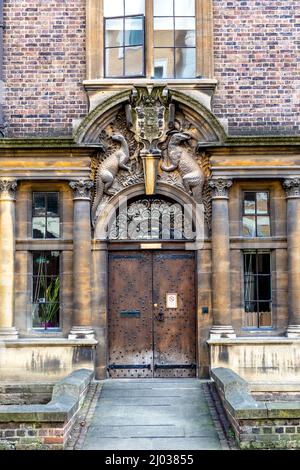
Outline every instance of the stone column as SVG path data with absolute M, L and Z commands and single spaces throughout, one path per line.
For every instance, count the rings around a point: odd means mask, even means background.
M 0 340 L 9 339 L 17 339 L 18 333 L 14 326 L 14 279 L 15 275 L 14 271 L 15 257 L 15 196 L 17 185 L 16 180 L 2 179 L 0 181 Z
M 286 333 L 288 337 L 300 337 L 300 179 L 297 178 L 293 179 L 287 179 L 283 182 L 283 186 L 286 191 L 287 205 L 287 236 L 288 258 L 288 303 L 289 325 Z
M 70 186 L 74 192 L 74 208 L 73 231 L 73 326 L 69 335 L 69 339 L 90 339 L 94 338 L 94 332 L 91 326 L 91 266 L 92 262 L 91 251 L 91 189 L 94 183 L 90 180 L 71 181 Z
M 231 293 L 230 270 L 230 251 L 229 228 L 228 189 L 234 184 L 231 180 L 219 178 L 210 180 L 209 185 L 212 190 L 212 294 L 213 326 L 210 334 L 210 338 L 233 338 L 236 336 L 231 325 Z

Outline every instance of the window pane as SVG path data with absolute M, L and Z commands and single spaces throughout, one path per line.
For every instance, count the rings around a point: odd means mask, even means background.
M 52 252 L 48 252 L 47 259 L 48 260 L 47 267 L 47 275 L 57 277 L 55 276 L 59 275 L 59 265 L 60 253 L 57 251 L 50 251 Z
M 245 309 L 245 316 L 246 326 L 249 327 L 253 327 L 257 328 L 258 326 L 258 320 L 257 311 L 256 313 L 257 307 L 256 309 L 257 304 L 255 303 L 253 304 L 246 304 Z
M 125 14 L 126 16 L 131 15 L 141 14 L 145 14 L 145 0 L 125 0 Z
M 270 235 L 270 218 L 268 217 L 258 216 L 257 219 L 257 236 L 260 237 L 269 237 Z
M 59 238 L 60 233 L 60 223 L 59 218 L 53 218 L 49 217 L 48 219 L 47 217 L 47 225 L 46 238 Z
M 154 74 L 155 78 L 170 78 L 174 77 L 174 50 L 169 48 L 155 48 L 154 51 Z
M 104 17 L 115 17 L 124 16 L 124 0 L 104 0 Z
M 44 217 L 33 217 L 32 223 L 33 229 L 32 227 L 33 233 L 33 238 L 36 239 L 45 238 L 45 232 L 46 218 Z
M 105 46 L 108 47 L 122 46 L 123 44 L 123 19 L 115 19 L 111 20 L 106 20 L 105 25 Z
M 247 273 L 252 274 L 256 274 L 256 254 L 248 253 L 247 252 L 244 256 L 244 272 Z
M 271 327 L 272 325 L 272 321 L 271 304 L 269 303 L 261 303 L 259 306 L 260 311 L 259 314 L 259 326 L 262 327 Z
M 59 215 L 58 200 L 59 202 L 58 194 L 54 193 L 53 194 L 49 193 L 47 195 L 47 215 L 49 216 L 56 217 L 54 216 L 58 217 Z
M 45 198 L 45 194 L 41 194 L 35 193 L 33 196 L 33 216 L 44 216 L 45 214 L 46 208 L 45 204 L 46 204 Z
M 257 214 L 268 214 L 268 193 L 264 192 L 261 192 L 257 193 Z
M 258 281 L 258 300 L 260 301 L 265 300 L 269 301 L 271 298 L 271 281 L 270 276 L 258 276 L 257 283 Z
M 257 270 L 258 274 L 270 274 L 270 253 L 259 253 L 257 256 Z
M 143 19 L 141 18 L 127 18 L 129 19 L 125 19 L 125 45 L 128 46 L 140 45 L 144 43 L 143 24 Z
M 195 47 L 195 22 L 194 18 L 175 18 L 175 45 L 182 47 L 190 46 L 191 47 Z
M 174 22 L 172 16 L 171 18 L 154 18 L 154 46 L 157 47 L 167 47 L 165 46 L 174 47 Z
M 256 276 L 250 275 L 245 275 L 244 285 L 245 301 L 250 301 L 257 300 L 256 283 Z
M 183 49 L 176 49 L 176 78 L 191 78 L 195 77 L 195 67 L 196 59 L 195 48 L 187 48 Z
M 33 274 L 38 276 L 43 275 L 45 276 L 46 274 L 47 265 L 49 262 L 49 261 L 45 255 L 44 252 L 35 252 L 33 255 Z
M 46 292 L 46 286 L 44 281 L 43 283 L 43 279 L 45 279 L 45 278 L 41 272 L 41 276 L 34 276 L 33 279 L 33 302 L 36 303 L 45 302 L 46 300 L 46 295 L 45 290 Z
M 112 49 L 107 49 L 106 51 L 106 55 L 105 59 L 106 61 L 105 65 L 106 75 L 108 77 L 119 77 L 123 76 L 123 48 L 116 48 Z
M 47 328 L 59 326 L 59 311 L 60 291 L 59 268 L 59 252 L 53 251 L 47 251 L 43 252 L 33 252 L 33 280 L 32 284 L 33 288 L 32 293 L 32 317 L 33 327 L 42 327 Z
M 125 72 L 126 76 L 130 76 L 143 75 L 143 47 L 141 46 L 142 47 L 126 48 L 125 49 Z
M 175 16 L 195 16 L 195 0 L 175 0 Z M 165 0 L 162 1 L 163 4 Z
M 173 4 L 173 0 L 154 0 L 154 16 L 172 16 L 174 15 Z
M 255 214 L 256 206 L 256 193 L 253 193 L 249 192 L 244 194 L 244 213 L 248 215 L 251 214 Z
M 250 237 L 255 237 L 256 235 L 256 223 L 255 216 L 244 216 L 243 219 L 243 236 Z

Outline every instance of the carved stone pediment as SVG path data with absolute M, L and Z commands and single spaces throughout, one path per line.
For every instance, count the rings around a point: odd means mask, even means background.
M 211 194 L 207 181 L 210 177 L 209 160 L 207 153 L 198 151 L 198 143 L 203 136 L 201 131 L 193 121 L 185 114 L 184 110 L 171 103 L 169 95 L 162 86 L 150 90 L 144 87 L 140 90 L 134 90 L 130 102 L 125 104 L 121 110 L 102 128 L 98 138 L 99 150 L 95 153 L 92 163 L 92 178 L 95 183 L 92 216 L 94 226 L 99 215 L 112 197 L 125 188 L 138 183 L 146 183 L 145 159 L 155 157 L 157 168 L 149 175 L 159 182 L 164 182 L 175 188 L 177 187 L 189 194 L 198 204 L 204 203 L 208 224 L 210 219 L 211 207 Z

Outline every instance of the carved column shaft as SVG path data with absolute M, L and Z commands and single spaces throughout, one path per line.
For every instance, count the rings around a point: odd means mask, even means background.
M 232 180 L 220 179 L 209 181 L 209 185 L 212 190 L 212 295 L 213 321 L 214 325 L 211 331 L 211 338 L 231 337 L 235 337 L 231 324 L 231 294 L 230 271 L 230 253 L 229 228 L 228 190 L 233 185 Z
M 70 339 L 85 338 L 93 338 L 93 331 L 91 327 L 91 218 L 90 209 L 91 197 L 90 193 L 93 186 L 93 182 L 89 180 L 74 181 L 70 183 L 70 187 L 74 190 L 74 209 L 73 232 L 73 326 L 69 336 Z
M 15 251 L 15 193 L 18 183 L 14 180 L 0 180 L 0 268 L 0 339 L 16 339 L 18 335 L 17 331 L 14 327 L 14 273 Z
M 283 185 L 286 191 L 287 203 L 287 233 L 288 255 L 288 300 L 289 326 L 287 332 L 288 337 L 300 337 L 300 179 L 288 179 L 284 181 Z

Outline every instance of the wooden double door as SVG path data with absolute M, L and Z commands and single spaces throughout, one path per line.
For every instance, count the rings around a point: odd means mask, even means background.
M 195 256 L 193 252 L 181 251 L 122 251 L 109 253 L 109 300 L 108 323 L 108 339 L 109 355 L 108 366 L 109 376 L 113 378 L 164 377 L 194 377 L 196 373 L 196 319 L 195 288 Z

